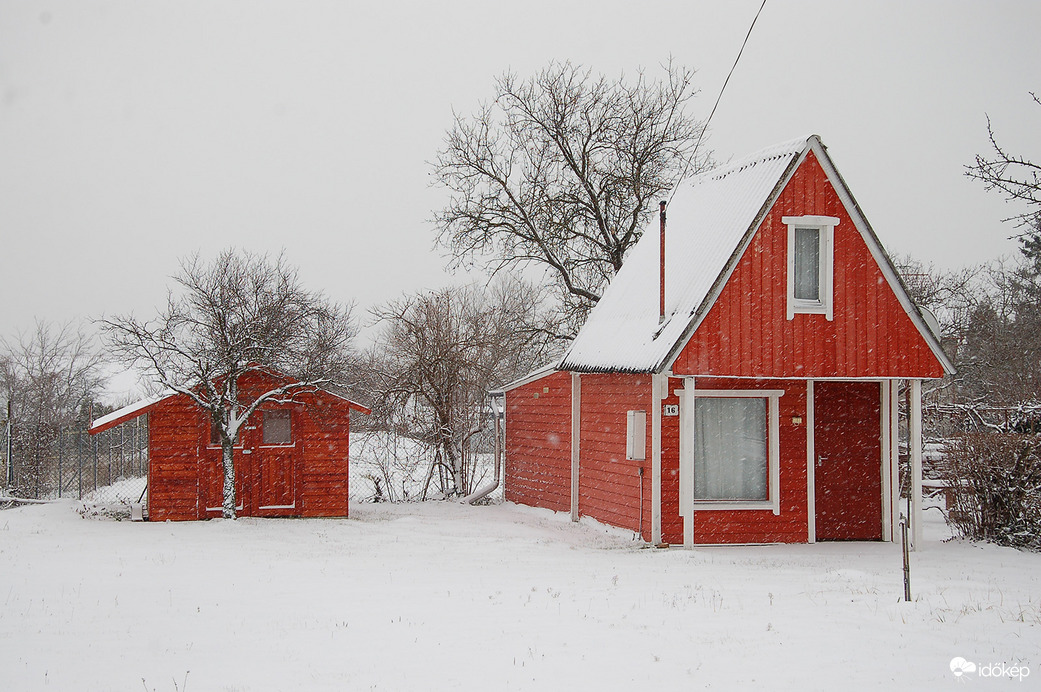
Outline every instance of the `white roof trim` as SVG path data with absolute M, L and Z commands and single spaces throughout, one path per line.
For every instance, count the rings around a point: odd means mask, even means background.
M 500 389 L 491 391 L 490 394 L 504 393 L 538 380 L 548 375 L 552 374 L 561 370 L 559 361 L 543 366 L 501 387 Z
M 174 394 L 163 394 L 146 398 L 134 403 L 130 404 L 99 418 L 91 423 L 89 430 L 93 430 L 101 427 L 115 420 L 126 417 L 134 417 L 133 414 L 137 413 L 169 397 L 174 396 Z

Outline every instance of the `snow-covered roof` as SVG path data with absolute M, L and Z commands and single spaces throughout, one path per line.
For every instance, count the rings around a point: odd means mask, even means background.
M 659 247 L 658 218 L 649 226 L 593 310 L 559 365 L 563 370 L 590 371 L 653 372 L 661 368 L 695 316 L 703 307 L 730 261 L 755 229 L 790 167 L 800 159 L 814 137 L 802 137 L 763 150 L 755 154 L 692 178 L 678 188 L 666 211 L 672 221 L 666 242 L 666 315 L 664 323 L 659 324 Z
M 163 394 L 146 398 L 121 408 L 93 421 L 89 429 L 92 434 L 96 434 L 135 417 L 142 415 L 155 404 L 173 395 L 174 394 Z
M 802 160 L 812 151 L 834 185 L 838 195 L 900 303 L 948 374 L 956 371 L 937 338 L 910 299 L 900 277 L 816 134 L 772 146 L 752 155 L 692 178 L 678 187 L 666 210 L 670 220 L 666 241 L 666 300 L 664 321 L 659 324 L 660 266 L 658 219 L 653 221 L 630 253 L 559 364 L 558 369 L 582 372 L 661 372 L 666 370 L 708 311 L 766 215 Z

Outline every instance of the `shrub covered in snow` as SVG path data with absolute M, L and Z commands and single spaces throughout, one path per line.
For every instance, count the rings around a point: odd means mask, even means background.
M 945 449 L 943 469 L 950 486 L 949 523 L 967 538 L 993 541 L 999 544 L 1041 550 L 1041 435 L 1026 435 L 1010 433 L 969 433 L 950 440 Z

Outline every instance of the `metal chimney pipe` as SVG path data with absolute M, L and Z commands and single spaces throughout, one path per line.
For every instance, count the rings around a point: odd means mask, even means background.
M 659 206 L 660 236 L 660 301 L 659 324 L 663 323 L 665 319 L 666 271 L 666 247 L 665 243 L 666 225 L 666 201 L 660 201 Z

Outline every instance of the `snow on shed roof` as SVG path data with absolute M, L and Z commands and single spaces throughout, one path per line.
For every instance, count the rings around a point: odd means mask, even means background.
M 89 429 L 90 434 L 97 434 L 126 421 L 142 415 L 155 404 L 173 395 L 174 394 L 163 394 L 146 398 L 118 409 L 92 422 Z
M 672 220 L 666 240 L 666 314 L 664 323 L 659 324 L 659 238 L 657 217 L 646 229 L 561 361 L 560 369 L 589 372 L 651 372 L 660 370 L 696 315 L 703 308 L 713 289 L 759 220 L 790 169 L 810 147 L 816 136 L 808 136 L 782 143 L 700 175 L 680 185 L 666 211 Z

